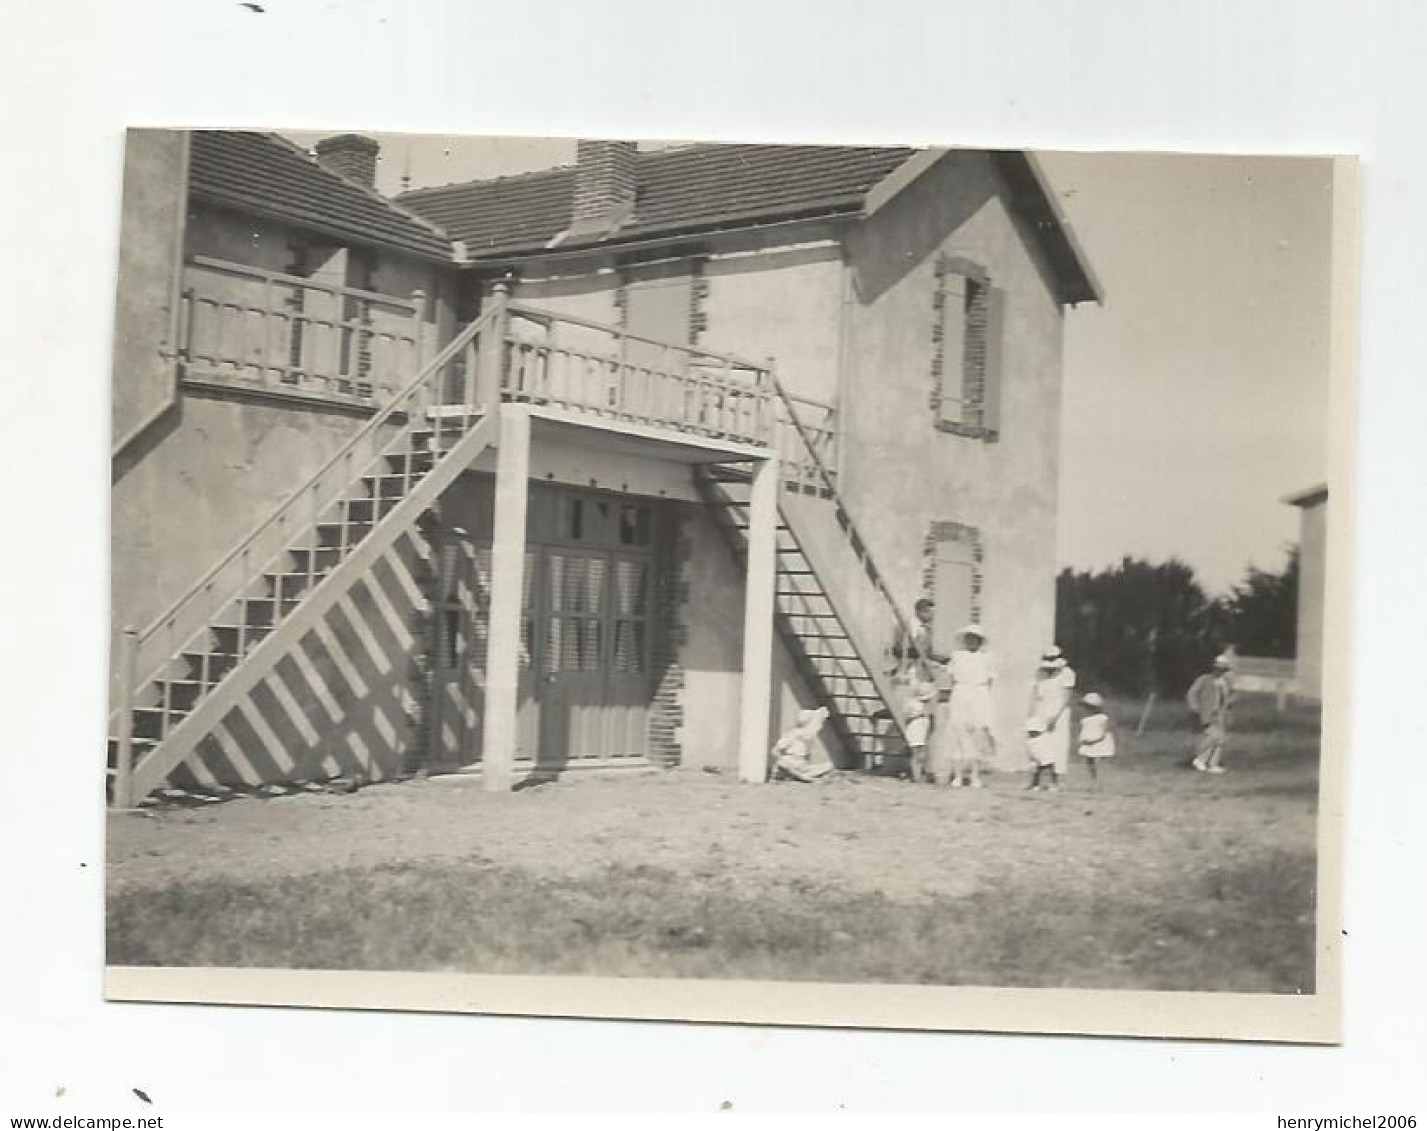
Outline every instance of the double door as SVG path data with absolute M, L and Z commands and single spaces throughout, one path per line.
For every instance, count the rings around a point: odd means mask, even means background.
M 653 661 L 655 560 L 648 521 L 630 523 L 622 514 L 616 531 L 633 529 L 644 537 L 599 546 L 597 517 L 630 504 L 587 498 L 576 501 L 589 509 L 589 521 L 571 527 L 538 521 L 534 533 L 565 534 L 564 540 L 529 544 L 525 556 L 518 691 L 517 760 L 551 768 L 584 762 L 644 758 L 647 754 L 649 713 L 654 687 Z M 431 761 L 435 766 L 468 764 L 480 758 L 484 715 L 491 554 L 488 544 L 448 533 L 436 550 L 438 581 L 432 670 Z M 542 508 L 569 514 L 569 498 L 558 507 Z

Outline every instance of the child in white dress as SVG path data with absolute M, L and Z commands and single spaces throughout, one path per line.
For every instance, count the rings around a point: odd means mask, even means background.
M 927 749 L 938 697 L 938 689 L 935 682 L 917 675 L 912 677 L 906 689 L 905 705 L 907 721 L 905 735 L 910 755 L 910 777 L 912 782 L 921 783 L 928 779 Z
M 834 768 L 830 763 L 813 761 L 813 742 L 828 717 L 828 708 L 799 711 L 798 724 L 780 736 L 771 751 L 771 775 L 774 780 L 786 778 L 805 783 L 816 781 L 828 775 Z
M 1083 697 L 1081 701 L 1087 711 L 1080 720 L 1077 752 L 1085 760 L 1093 782 L 1098 783 L 1098 767 L 1101 759 L 1112 757 L 1116 754 L 1115 739 L 1112 722 L 1105 708 L 1104 698 L 1097 693 L 1092 692 Z

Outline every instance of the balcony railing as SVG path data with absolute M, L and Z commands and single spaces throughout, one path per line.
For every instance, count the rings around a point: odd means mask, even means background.
M 185 264 L 179 323 L 179 356 L 184 380 L 371 405 L 386 402 L 421 368 L 426 297 L 419 290 L 407 299 L 205 257 L 193 256 Z
M 828 494 L 836 484 L 838 458 L 837 445 L 837 429 L 834 406 L 809 398 L 783 392 L 777 403 L 777 447 L 784 483 L 813 494 Z
M 773 440 L 775 419 L 769 367 L 729 355 L 649 338 L 590 321 L 510 303 L 501 399 L 565 408 L 592 415 L 757 446 L 766 446 Z

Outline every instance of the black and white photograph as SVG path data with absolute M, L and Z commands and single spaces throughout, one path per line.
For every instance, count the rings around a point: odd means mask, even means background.
M 1334 749 L 1322 725 L 1336 694 L 1331 624 L 1339 472 L 1331 466 L 1333 371 L 1335 240 L 1355 240 L 1356 163 L 1324 157 L 462 137 L 344 131 L 131 129 L 126 141 L 114 348 L 106 938 L 111 997 L 286 1002 L 218 988 L 253 971 L 480 976 L 483 988 L 542 979 L 538 1005 L 474 990 L 463 1009 L 581 1015 L 580 986 L 640 986 L 627 1008 L 589 1007 L 590 1015 L 779 1019 L 720 986 L 765 1003 L 804 987 L 794 1023 L 901 1024 L 866 1003 L 893 992 L 917 1025 L 1334 1040 L 1337 1018 Z M 1249 1011 L 1242 1027 L 1175 1012 L 1190 995 L 1220 995 Z M 1087 991 L 1071 1020 L 1035 1020 L 1040 991 Z M 970 1013 L 947 990 L 1022 992 L 1003 1017 L 984 994 Z M 1096 991 L 1113 992 L 1119 1016 L 1094 1019 Z M 1151 1022 L 1132 1020 L 1124 993 L 1145 994 Z

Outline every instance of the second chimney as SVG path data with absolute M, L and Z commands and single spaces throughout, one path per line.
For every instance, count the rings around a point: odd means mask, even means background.
M 348 133 L 318 140 L 315 147 L 319 162 L 332 171 L 369 188 L 375 188 L 377 160 L 380 150 L 379 142 L 361 135 Z
M 577 144 L 577 157 L 571 227 L 581 230 L 607 225 L 612 227 L 627 220 L 635 204 L 637 150 L 634 141 L 580 140 Z

